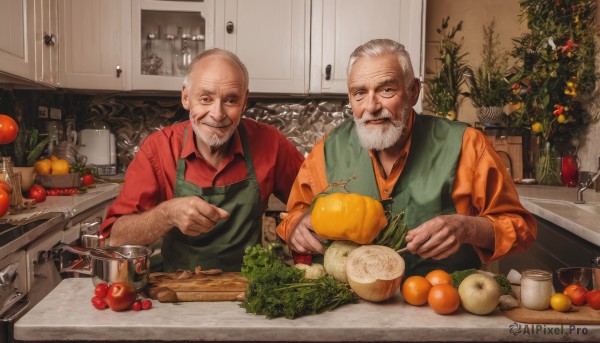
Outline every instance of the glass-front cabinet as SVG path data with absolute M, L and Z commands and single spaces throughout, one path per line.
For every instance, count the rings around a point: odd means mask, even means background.
M 187 68 L 193 57 L 206 49 L 213 47 L 214 5 L 213 0 L 180 1 L 158 0 L 133 0 L 132 15 L 132 90 L 157 90 L 180 91 Z

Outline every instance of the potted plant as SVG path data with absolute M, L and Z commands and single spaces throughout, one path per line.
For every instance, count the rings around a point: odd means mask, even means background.
M 49 137 L 41 138 L 37 129 L 21 130 L 14 143 L 13 158 L 15 167 L 13 168 L 14 172 L 21 172 L 21 176 L 22 182 L 21 187 L 22 191 L 28 191 L 34 181 L 34 164 L 39 158 L 44 151 L 49 142 Z
M 454 27 L 448 30 L 449 17 L 442 19 L 442 26 L 436 30 L 441 35 L 441 39 L 437 49 L 439 55 L 436 59 L 438 67 L 436 72 L 428 68 L 426 74 L 433 75 L 425 79 L 425 109 L 439 116 L 445 117 L 451 120 L 456 120 L 459 106 L 466 94 L 459 91 L 465 82 L 465 76 L 469 68 L 464 59 L 467 54 L 463 52 L 462 45 L 455 41 L 455 36 L 462 28 L 462 20 Z
M 503 114 L 503 107 L 508 103 L 510 91 L 510 84 L 506 77 L 506 73 L 508 68 L 508 52 L 499 50 L 499 35 L 495 33 L 495 22 L 493 21 L 488 25 L 483 27 L 483 43 L 482 60 L 477 68 L 469 68 L 466 80 L 469 91 L 469 96 L 476 109 L 476 113 L 479 120 L 482 124 L 488 126 L 497 124 L 501 121 Z
M 599 118 L 598 114 L 590 113 L 589 104 L 594 99 L 597 76 L 595 61 L 596 56 L 595 39 L 599 36 L 595 23 L 596 1 L 589 0 L 579 1 L 557 1 L 549 3 L 545 0 L 520 0 L 520 8 L 530 30 L 515 39 L 515 47 L 512 54 L 519 63 L 520 69 L 514 78 L 512 103 L 518 105 L 515 118 L 518 122 L 527 127 L 537 136 L 539 148 L 536 169 L 536 178 L 540 184 L 561 185 L 560 164 L 561 156 L 571 156 L 576 154 L 578 143 L 587 132 L 590 124 Z

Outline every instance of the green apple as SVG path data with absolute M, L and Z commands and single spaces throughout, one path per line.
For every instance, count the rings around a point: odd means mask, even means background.
M 473 273 L 465 278 L 460 284 L 458 288 L 458 291 L 462 306 L 466 310 L 474 314 L 483 315 L 493 312 L 498 305 L 500 296 L 500 288 L 496 281 L 492 277 L 479 273 Z

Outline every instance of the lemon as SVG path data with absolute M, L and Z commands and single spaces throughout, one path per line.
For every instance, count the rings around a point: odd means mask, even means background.
M 36 174 L 41 175 L 48 175 L 51 173 L 52 163 L 50 159 L 45 159 L 37 161 L 34 164 L 34 169 Z
M 70 167 L 69 162 L 63 159 L 59 159 L 52 162 L 52 167 L 51 174 L 53 175 L 57 175 L 68 174 L 70 170 Z
M 532 124 L 531 129 L 533 133 L 537 133 L 541 132 L 542 128 L 542 124 L 540 122 L 536 122 Z
M 556 293 L 551 296 L 550 301 L 550 306 L 555 310 L 561 312 L 565 312 L 571 309 L 572 305 L 572 301 L 571 300 L 567 295 L 560 293 Z

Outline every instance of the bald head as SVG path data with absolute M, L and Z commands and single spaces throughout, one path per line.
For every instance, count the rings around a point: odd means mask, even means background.
M 191 62 L 187 69 L 186 76 L 183 83 L 187 89 L 191 86 L 191 75 L 197 65 L 202 61 L 208 59 L 213 59 L 217 58 L 222 59 L 226 61 L 232 62 L 239 70 L 241 74 L 243 86 L 244 85 L 247 91 L 249 87 L 249 75 L 246 67 L 236 55 L 229 51 L 224 49 L 214 48 L 205 51 L 196 56 Z

